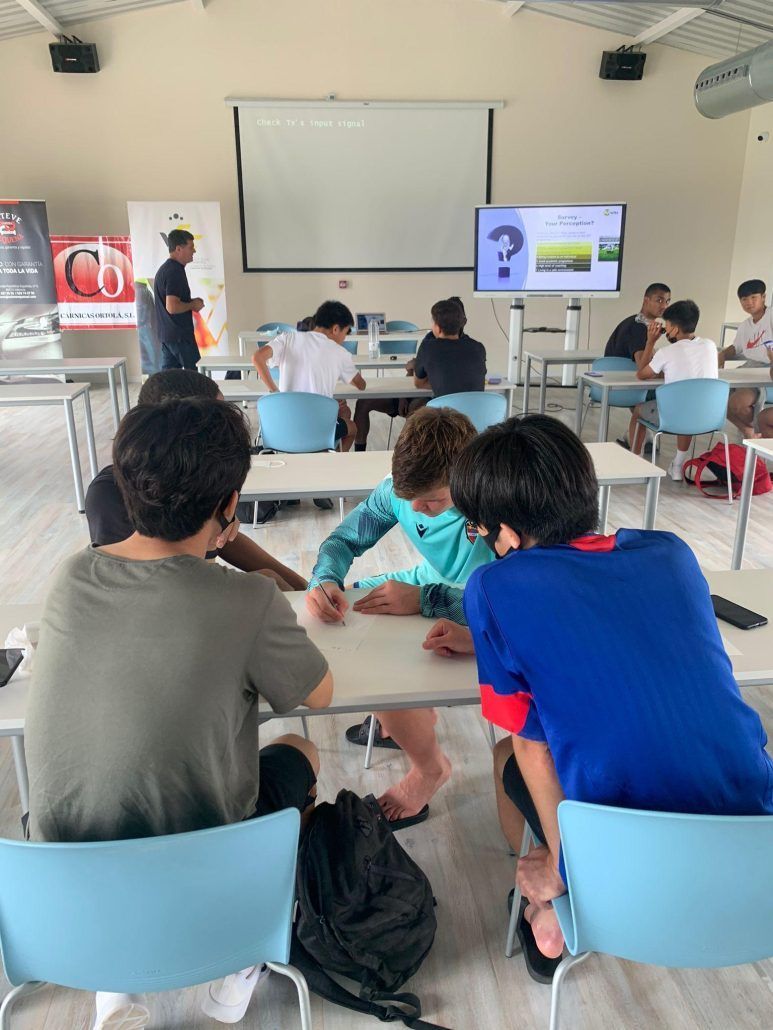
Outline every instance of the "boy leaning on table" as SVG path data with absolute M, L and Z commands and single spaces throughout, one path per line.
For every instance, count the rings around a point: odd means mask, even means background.
M 110 545 L 82 549 L 63 562 L 53 580 L 43 611 L 25 734 L 30 790 L 29 837 L 39 841 L 105 841 L 157 836 L 225 825 L 293 806 L 305 813 L 314 803 L 319 760 L 313 743 L 288 733 L 258 752 L 259 694 L 279 713 L 329 705 L 333 682 L 325 659 L 299 626 L 289 603 L 271 579 L 207 562 L 204 557 L 234 518 L 239 493 L 250 466 L 250 436 L 245 419 L 237 407 L 215 399 L 197 398 L 136 407 L 124 416 L 113 446 L 114 474 L 135 531 L 127 539 Z M 150 1018 L 146 1004 L 132 998 L 99 995 L 96 1028 L 119 1025 L 120 1018 L 137 1017 L 132 1026 L 145 1026 Z M 245 972 L 236 986 L 251 993 L 259 971 Z M 218 999 L 210 997 L 207 1011 L 218 1014 Z
M 398 525 L 425 560 L 419 566 L 359 580 L 357 586 L 373 588 L 368 595 L 354 603 L 354 611 L 369 614 L 443 616 L 463 623 L 462 588 L 473 570 L 493 557 L 475 529 L 453 505 L 449 490 L 449 473 L 458 454 L 477 433 L 467 417 L 450 409 L 424 408 L 409 417 L 396 443 L 392 461 L 392 472 L 322 543 L 311 578 L 306 607 L 317 617 L 327 622 L 341 621 L 349 607 L 343 586 L 354 559 L 362 555 Z M 452 765 L 438 744 L 435 732 L 436 715 L 433 709 L 377 712 L 380 725 L 376 746 L 403 748 L 412 765 L 407 775 L 379 798 L 380 805 L 395 830 L 422 821 L 428 817 L 428 801 L 449 778 Z M 368 722 L 348 728 L 346 735 L 351 743 L 365 744 L 368 734 Z
M 731 815 L 773 814 L 773 760 L 765 753 L 766 736 L 757 713 L 743 702 L 718 630 L 707 583 L 690 548 L 672 533 L 622 529 L 610 537 L 596 534 L 598 486 L 590 454 L 568 427 L 545 415 L 513 418 L 476 438 L 460 454 L 451 472 L 451 493 L 456 507 L 473 523 L 498 560 L 473 572 L 463 598 L 469 629 L 442 620 L 431 629 L 423 647 L 444 656 L 476 652 L 483 716 L 510 733 L 493 751 L 500 826 L 514 851 L 519 851 L 525 817 L 540 844 L 518 863 L 517 880 L 523 894 L 518 930 L 530 975 L 542 982 L 550 982 L 564 944 L 550 900 L 566 892 L 556 809 L 563 798 L 632 809 Z M 658 599 L 658 639 L 655 647 L 631 601 L 644 582 Z
M 770 362 L 773 377 L 773 311 L 767 306 L 766 283 L 758 278 L 743 282 L 738 288 L 737 295 L 742 308 L 749 317 L 739 325 L 733 342 L 719 354 L 720 367 L 724 366 L 726 359 L 743 358 L 747 367 L 763 367 Z M 732 389 L 728 406 L 728 418 L 739 430 L 744 438 L 753 438 L 760 435 L 767 437 L 773 436 L 773 409 L 768 407 L 765 411 L 767 394 L 766 388 L 751 388 Z

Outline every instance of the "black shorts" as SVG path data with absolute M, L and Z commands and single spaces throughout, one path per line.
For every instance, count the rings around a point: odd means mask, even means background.
M 270 744 L 260 750 L 259 755 L 260 776 L 259 783 L 259 793 L 253 817 L 263 816 L 287 808 L 295 808 L 302 812 L 314 801 L 312 791 L 316 783 L 316 778 L 311 765 L 306 756 L 299 749 L 287 744 Z
M 196 363 L 200 360 L 200 353 L 196 341 L 186 341 L 162 342 L 161 347 L 162 370 L 181 368 L 196 370 Z
M 335 437 L 336 442 L 346 437 L 349 431 L 347 421 L 344 419 L 339 417 L 336 422 Z
M 504 767 L 502 779 L 504 789 L 507 796 L 519 810 L 526 820 L 535 836 L 541 843 L 545 843 L 545 838 L 535 805 L 518 766 L 514 756 L 510 756 Z

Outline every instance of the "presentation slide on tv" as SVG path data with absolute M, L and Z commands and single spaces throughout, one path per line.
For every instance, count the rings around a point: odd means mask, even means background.
M 616 292 L 620 287 L 625 205 L 582 205 L 576 206 L 477 208 L 476 213 L 476 242 L 475 291 L 488 293 L 553 292 L 571 295 L 587 292 Z

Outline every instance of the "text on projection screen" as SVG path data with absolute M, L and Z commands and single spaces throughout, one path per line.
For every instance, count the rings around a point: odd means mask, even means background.
M 474 206 L 487 202 L 486 191 L 489 111 L 484 108 L 306 108 L 244 107 L 238 109 L 247 268 L 254 269 L 310 270 L 472 268 Z

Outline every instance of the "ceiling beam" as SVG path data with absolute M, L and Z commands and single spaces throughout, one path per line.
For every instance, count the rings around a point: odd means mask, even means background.
M 503 13 L 505 17 L 513 17 L 524 5 L 526 0 L 508 0 L 504 4 L 504 8 Z
M 645 45 L 656 41 L 707 12 L 704 8 L 683 7 L 673 13 L 637 35 L 630 45 Z
M 17 3 L 51 34 L 58 37 L 66 34 L 64 29 L 60 23 L 36 0 L 17 0 Z

